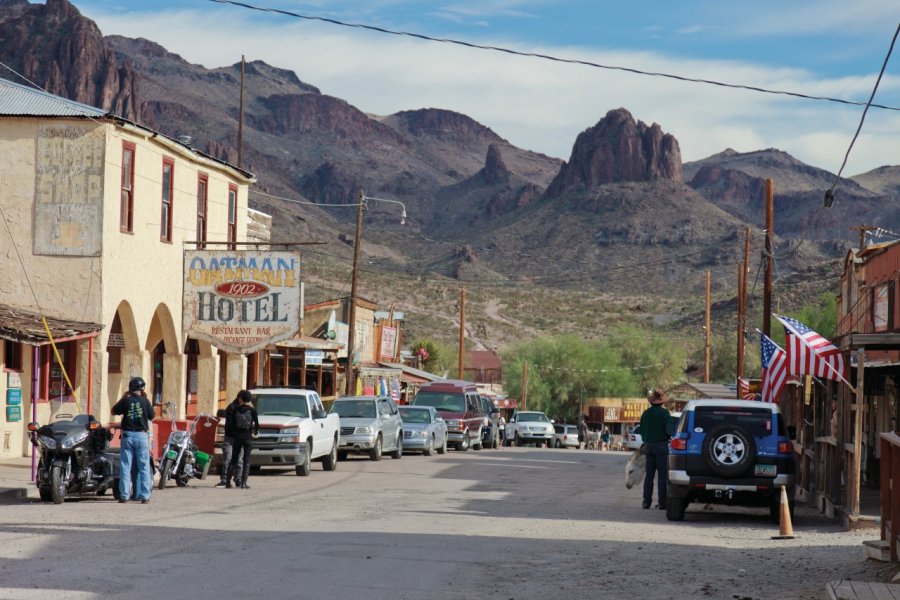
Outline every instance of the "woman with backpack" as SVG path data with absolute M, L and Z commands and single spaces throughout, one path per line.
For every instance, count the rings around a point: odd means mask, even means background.
M 253 397 L 248 390 L 241 390 L 237 395 L 238 407 L 226 417 L 226 430 L 230 429 L 233 433 L 234 442 L 226 480 L 226 487 L 231 487 L 230 480 L 232 473 L 234 476 L 235 486 L 244 489 L 250 489 L 247 481 L 250 469 L 250 457 L 252 449 L 252 439 L 258 432 L 259 426 L 258 415 L 252 404 Z M 237 473 L 238 464 L 242 457 L 242 473 Z M 227 422 L 229 417 L 232 423 Z

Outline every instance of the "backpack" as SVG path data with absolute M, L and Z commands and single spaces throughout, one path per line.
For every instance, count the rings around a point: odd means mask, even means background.
M 235 414 L 235 428 L 238 430 L 248 430 L 252 429 L 253 423 L 252 414 L 250 410 L 237 410 Z

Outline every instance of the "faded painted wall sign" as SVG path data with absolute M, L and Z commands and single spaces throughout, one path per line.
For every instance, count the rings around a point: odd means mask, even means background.
M 100 256 L 102 248 L 103 185 L 105 137 L 103 126 L 90 129 L 72 125 L 43 125 L 38 128 L 35 165 L 36 177 L 35 188 L 34 253 L 41 255 L 68 256 Z
M 183 328 L 187 336 L 206 341 L 227 352 L 242 354 L 252 353 L 272 343 L 292 337 L 299 329 L 302 308 L 300 290 L 300 256 L 292 252 L 209 250 L 186 250 L 184 265 Z

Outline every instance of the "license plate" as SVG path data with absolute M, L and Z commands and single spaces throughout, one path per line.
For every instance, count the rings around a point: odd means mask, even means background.
M 174 460 L 177 456 L 177 452 L 174 450 L 168 450 L 166 454 L 167 457 Z
M 766 476 L 775 477 L 777 473 L 776 465 L 755 465 L 755 476 Z

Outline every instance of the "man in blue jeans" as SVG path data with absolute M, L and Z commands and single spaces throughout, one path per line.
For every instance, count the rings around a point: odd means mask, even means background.
M 112 415 L 121 415 L 122 437 L 120 451 L 120 479 L 119 483 L 120 503 L 127 502 L 132 490 L 132 464 L 137 463 L 137 480 L 134 486 L 134 498 L 145 504 L 149 502 L 152 486 L 152 475 L 150 467 L 149 442 L 148 437 L 150 422 L 156 415 L 145 393 L 145 381 L 139 377 L 132 377 L 129 382 L 129 392 L 112 407 Z
M 643 500 L 642 507 L 646 509 L 651 508 L 654 480 L 658 474 L 658 509 L 666 509 L 667 494 L 668 446 L 671 427 L 671 417 L 669 411 L 662 405 L 666 402 L 658 390 L 652 392 L 648 398 L 650 405 L 642 414 L 640 421 L 640 430 L 644 445 L 643 450 L 646 455 L 646 469 L 643 490 Z

